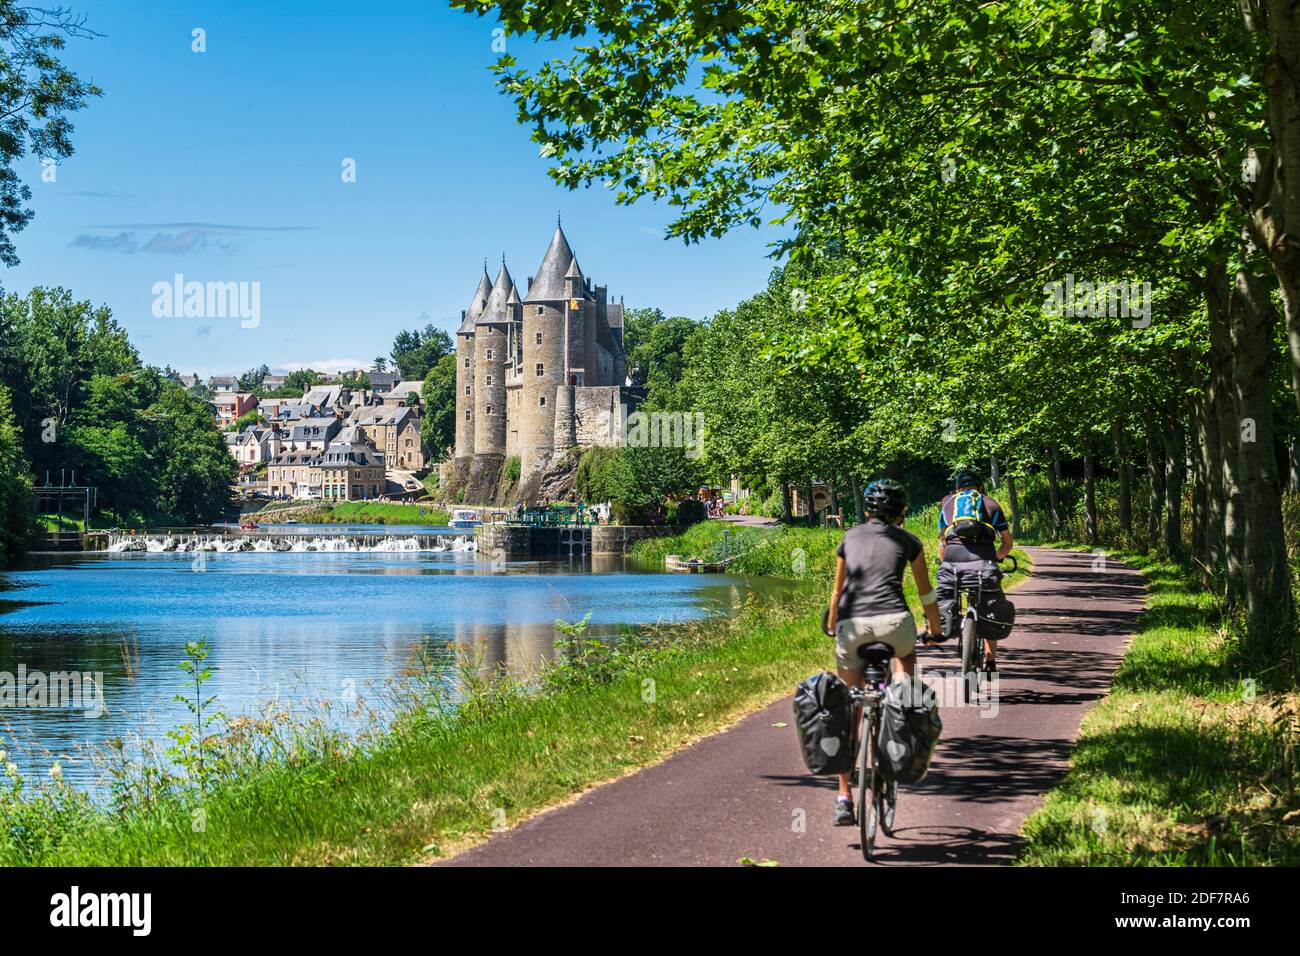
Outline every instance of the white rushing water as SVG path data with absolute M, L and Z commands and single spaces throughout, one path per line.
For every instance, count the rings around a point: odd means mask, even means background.
M 473 535 L 438 534 L 390 535 L 375 534 L 301 535 L 280 534 L 264 536 L 205 534 L 152 535 L 114 532 L 109 537 L 108 552 L 147 552 L 152 553 L 208 551 L 225 553 L 242 552 L 470 552 L 477 550 Z

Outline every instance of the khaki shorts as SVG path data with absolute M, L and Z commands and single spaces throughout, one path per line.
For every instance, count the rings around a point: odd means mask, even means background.
M 836 633 L 836 654 L 838 667 L 845 669 L 861 670 L 865 665 L 858 653 L 860 646 L 872 643 L 884 643 L 892 646 L 897 657 L 905 657 L 914 652 L 917 633 L 915 623 L 910 610 L 890 614 L 843 619 L 837 622 Z

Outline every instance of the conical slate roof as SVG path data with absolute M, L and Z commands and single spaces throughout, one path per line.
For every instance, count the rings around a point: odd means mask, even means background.
M 474 325 L 486 306 L 489 297 L 493 289 L 493 285 L 487 274 L 486 266 L 462 323 L 457 334 L 468 334 L 474 332 Z
M 574 256 L 571 261 L 568 269 L 565 275 L 565 279 L 574 278 L 583 278 L 583 274 L 577 262 L 576 256 Z
M 491 322 L 507 322 L 510 317 L 507 307 L 514 284 L 506 266 L 503 261 L 497 277 L 492 286 L 492 291 L 488 297 L 486 305 L 477 320 L 479 324 Z
M 524 303 L 564 301 L 567 297 L 564 280 L 574 256 L 561 228 L 557 225 L 556 231 L 524 299 Z

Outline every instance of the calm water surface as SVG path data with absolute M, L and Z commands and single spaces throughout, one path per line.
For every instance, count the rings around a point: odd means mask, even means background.
M 591 611 L 591 633 L 603 637 L 628 624 L 683 621 L 729 610 L 753 592 L 780 586 L 720 575 L 683 575 L 641 571 L 621 557 L 591 566 L 517 561 L 495 570 L 475 554 L 462 552 L 244 553 L 210 555 L 198 566 L 188 553 L 139 553 L 36 556 L 29 566 L 0 574 L 0 692 L 6 674 L 76 672 L 103 673 L 104 715 L 85 717 L 85 708 L 0 706 L 0 747 L 27 773 L 45 773 L 56 759 L 72 783 L 94 791 L 98 774 L 84 751 L 115 737 L 137 735 L 164 741 L 165 731 L 186 721 L 187 711 L 173 697 L 188 690 L 179 665 L 186 642 L 207 637 L 213 676 L 205 689 L 228 714 L 252 713 L 275 699 L 303 710 L 392 687 L 429 647 L 452 673 L 451 660 L 467 661 L 484 676 L 500 669 L 522 676 L 556 655 L 556 619 L 576 621 Z

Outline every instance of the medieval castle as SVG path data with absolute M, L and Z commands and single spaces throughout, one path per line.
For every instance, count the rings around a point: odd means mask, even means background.
M 516 455 L 520 461 L 519 498 L 534 500 L 543 472 L 573 447 L 615 443 L 625 407 L 626 358 L 623 342 L 623 304 L 609 302 L 606 286 L 596 286 L 584 275 L 559 224 L 536 273 L 522 289 L 515 284 L 503 260 L 495 281 L 484 272 L 456 335 L 456 430 L 453 468 L 469 502 L 489 502 L 496 494 L 505 462 Z

